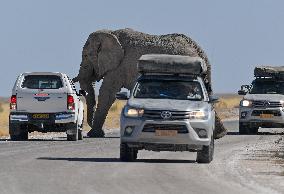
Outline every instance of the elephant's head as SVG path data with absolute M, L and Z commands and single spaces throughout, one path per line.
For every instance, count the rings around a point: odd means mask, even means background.
M 89 35 L 89 36 L 83 48 L 82 55 L 82 60 L 78 76 L 73 81 L 81 81 L 85 82 L 94 81 L 98 81 L 103 78 L 106 73 L 116 68 L 120 63 L 124 55 L 124 51 L 119 41 L 115 35 L 111 34 L 111 31 L 103 30 L 101 31 L 97 31 Z
M 96 106 L 95 94 L 93 86 L 93 82 L 103 79 L 106 73 L 116 68 L 120 63 L 124 55 L 124 51 L 119 41 L 115 35 L 111 34 L 111 31 L 98 31 L 90 34 L 84 46 L 82 53 L 82 61 L 80 67 L 79 73 L 77 77 L 72 80 L 75 82 L 79 81 L 82 89 L 87 91 L 88 95 L 86 96 L 87 106 L 88 111 L 87 112 L 87 117 L 88 123 L 92 128 L 92 123 L 94 110 L 95 104 Z

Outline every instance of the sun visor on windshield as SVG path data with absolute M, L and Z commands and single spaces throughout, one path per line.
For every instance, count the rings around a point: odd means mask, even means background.
M 138 71 L 143 74 L 148 73 L 152 73 L 181 74 L 185 74 L 198 75 L 203 74 L 207 71 L 207 67 L 204 61 L 199 57 L 194 57 L 177 55 L 155 54 L 149 54 L 145 55 L 142 55 L 138 61 Z
M 254 72 L 255 77 L 271 77 L 280 79 L 284 79 L 284 66 L 257 66 L 259 67 L 255 67 Z

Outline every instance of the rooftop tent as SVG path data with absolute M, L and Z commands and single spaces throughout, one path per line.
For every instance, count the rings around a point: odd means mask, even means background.
M 207 67 L 204 61 L 199 57 L 194 57 L 178 55 L 156 54 L 148 54 L 146 55 L 142 55 L 138 61 L 138 71 L 141 73 L 160 73 L 181 74 L 189 74 L 198 75 L 203 74 L 207 71 Z
M 284 66 L 257 66 L 259 67 L 255 67 L 254 72 L 255 77 L 271 77 L 280 79 L 284 79 Z

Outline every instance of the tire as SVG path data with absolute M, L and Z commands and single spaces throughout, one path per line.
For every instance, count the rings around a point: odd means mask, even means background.
M 139 151 L 133 148 L 130 148 L 126 145 L 128 144 L 122 143 L 120 145 L 120 160 L 123 161 L 127 162 L 131 162 L 137 159 L 138 152 Z
M 71 135 L 67 134 L 67 141 L 77 141 L 79 137 L 79 127 L 77 123 L 75 125 L 76 130 L 75 128 L 76 131 L 75 134 L 69 134 Z
M 24 129 L 22 129 L 20 125 L 16 124 L 9 124 L 9 129 L 10 139 L 13 141 L 27 141 L 28 139 L 28 131 Z
M 209 163 L 213 160 L 214 150 L 214 138 L 212 135 L 210 145 L 208 146 L 203 146 L 202 150 L 197 152 L 197 160 L 196 158 L 197 163 Z
M 83 130 L 84 120 L 84 116 L 83 118 L 82 123 L 79 130 L 78 135 L 78 140 L 83 140 L 84 136 L 83 138 Z M 83 114 L 84 115 L 84 111 Z
M 83 140 L 83 132 L 81 128 L 78 133 L 78 140 Z
M 219 139 L 223 137 L 227 134 L 228 131 L 223 124 L 221 120 L 218 116 L 215 110 L 215 126 L 214 135 L 214 139 Z
M 240 135 L 244 135 L 248 134 L 248 131 L 246 126 L 244 125 L 242 124 L 244 123 L 239 122 L 239 133 Z
M 10 135 L 10 139 L 13 141 L 27 141 L 28 139 L 28 132 L 24 132 L 22 133 L 21 133 L 17 135 Z
M 256 135 L 258 132 L 258 127 L 253 127 L 255 128 L 250 128 L 249 130 L 249 134 Z
M 244 124 L 240 122 L 239 125 L 239 134 L 241 135 L 256 134 L 258 133 L 258 127 L 250 127 L 246 125 L 244 125 Z

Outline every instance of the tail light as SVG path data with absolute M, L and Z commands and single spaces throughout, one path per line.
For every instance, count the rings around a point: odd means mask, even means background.
M 75 104 L 74 97 L 70 95 L 68 95 L 67 98 L 67 109 L 70 110 L 75 110 Z
M 10 101 L 10 109 L 12 110 L 16 110 L 17 106 L 17 99 L 16 95 L 12 95 Z

